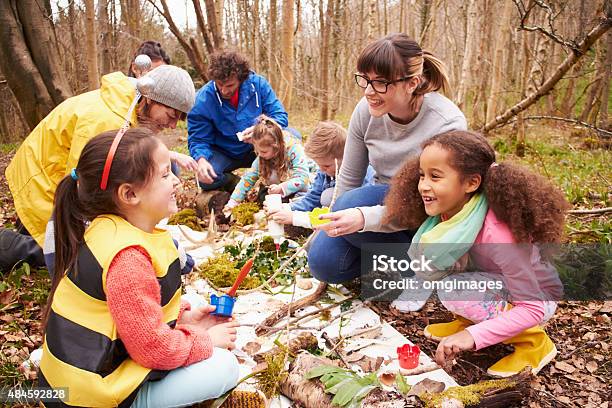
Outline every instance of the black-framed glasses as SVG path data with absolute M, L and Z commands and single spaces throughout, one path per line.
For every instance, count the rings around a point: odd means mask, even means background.
M 368 85 L 371 85 L 374 91 L 380 94 L 386 93 L 388 89 L 388 86 L 395 83 L 404 81 L 411 78 L 411 76 L 404 77 L 394 80 L 390 81 L 386 80 L 371 80 L 366 76 L 355 72 L 354 76 L 357 84 L 360 88 L 366 89 Z

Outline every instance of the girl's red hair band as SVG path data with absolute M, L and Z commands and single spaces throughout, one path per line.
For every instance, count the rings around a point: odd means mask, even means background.
M 120 128 L 115 137 L 108 153 L 103 170 L 102 177 L 100 185 L 101 190 L 105 191 L 107 187 L 109 177 L 112 163 L 115 154 L 119 144 L 122 138 L 126 132 L 129 128 L 129 126 L 124 126 Z

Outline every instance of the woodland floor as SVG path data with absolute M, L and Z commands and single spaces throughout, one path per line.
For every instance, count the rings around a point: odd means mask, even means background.
M 546 330 L 557 346 L 559 354 L 553 363 L 544 368 L 532 382 L 532 394 L 520 406 L 537 407 L 608 407 L 612 393 L 611 333 L 612 301 L 568 302 L 560 303 L 554 318 L 546 325 Z M 554 180 L 567 193 L 575 208 L 609 207 L 612 189 L 610 169 L 609 150 L 596 146 L 583 131 L 565 127 L 543 127 L 529 130 L 529 134 L 539 134 L 529 141 L 526 158 L 519 159 Z M 31 351 L 41 346 L 40 324 L 41 311 L 46 301 L 49 282 L 46 270 L 31 270 L 26 264 L 0 277 L 0 387 L 31 383 L 37 374 L 33 371 L 18 368 Z M 428 303 L 424 310 L 416 313 L 394 314 L 388 307 L 388 303 L 377 303 L 372 306 L 386 321 L 394 321 L 393 326 L 432 356 L 437 344 L 422 335 L 426 324 L 447 321 L 453 317 L 436 301 Z M 463 353 L 449 373 L 462 385 L 473 383 L 486 378 L 486 368 L 512 350 L 506 346 L 495 346 L 476 352 Z M 575 242 L 611 243 L 612 235 L 609 216 L 569 217 L 568 236 Z M 0 145 L 0 227 L 11 227 L 15 221 L 13 203 L 3 172 L 14 154 L 15 145 Z M 160 135 L 172 149 L 186 153 L 186 136 L 183 128 Z M 506 141 L 507 135 L 492 136 L 496 149 L 502 157 L 512 156 L 512 144 Z M 307 135 L 315 122 L 304 118 L 306 126 L 294 125 Z M 184 190 L 194 189 L 194 180 L 185 180 Z

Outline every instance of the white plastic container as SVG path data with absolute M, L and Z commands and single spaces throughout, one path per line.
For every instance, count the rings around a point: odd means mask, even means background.
M 268 230 L 269 234 L 273 237 L 276 243 L 282 238 L 284 237 L 284 226 L 272 220 L 268 220 Z M 281 194 L 270 194 L 266 196 L 264 201 L 267 207 L 270 211 L 280 210 L 282 206 L 282 198 Z

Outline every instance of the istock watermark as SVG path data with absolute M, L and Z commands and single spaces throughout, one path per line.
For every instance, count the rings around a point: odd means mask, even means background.
M 495 244 L 422 244 L 411 248 L 409 242 L 401 244 L 364 244 L 361 249 L 361 294 L 363 299 L 393 301 L 400 296 L 409 300 L 424 301 L 437 292 L 438 297 L 460 301 L 490 301 L 494 299 L 503 299 L 510 302 L 557 302 L 563 300 L 612 300 L 612 244 L 517 244 L 513 243 Z
M 419 259 L 409 259 L 407 253 L 405 258 L 396 259 L 398 258 L 384 254 L 380 255 L 372 255 L 372 271 L 379 272 L 406 272 L 410 271 L 415 272 L 432 272 L 434 271 L 431 265 L 432 259 L 426 259 L 423 254 Z

